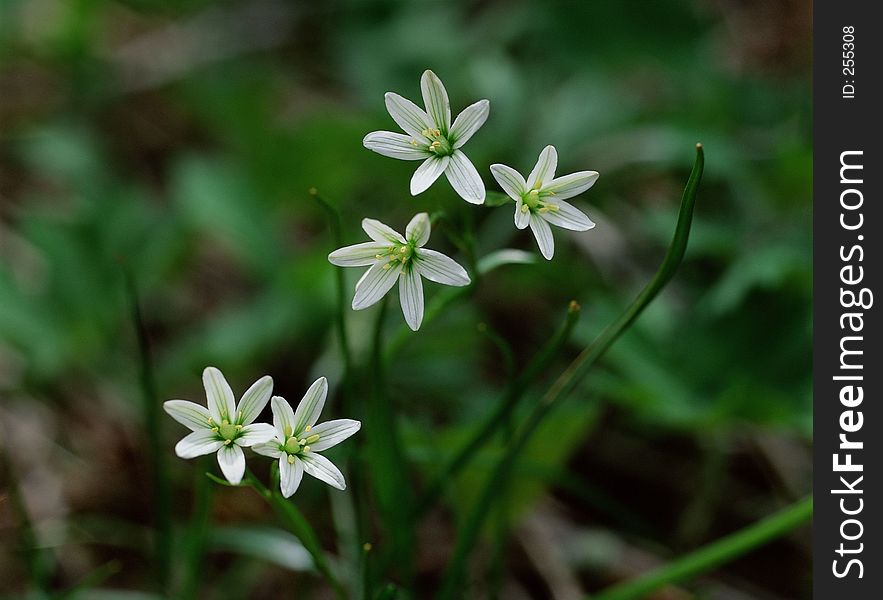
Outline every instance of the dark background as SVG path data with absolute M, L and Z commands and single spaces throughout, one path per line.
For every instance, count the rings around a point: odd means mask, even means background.
M 584 307 L 580 324 L 545 384 L 625 305 L 656 268 L 667 244 L 697 140 L 706 148 L 707 164 L 686 261 L 676 279 L 535 439 L 512 490 L 513 522 L 502 579 L 505 598 L 571 598 L 626 578 L 759 518 L 806 494 L 811 484 L 811 239 L 810 4 L 802 1 L 463 2 L 335 1 L 321 3 L 7 0 L 0 7 L 0 449 L 13 465 L 40 541 L 57 561 L 52 584 L 65 589 L 109 564 L 97 587 L 150 591 L 148 458 L 139 402 L 137 345 L 121 274 L 128 268 L 137 281 L 153 348 L 160 398 L 203 399 L 198 373 L 209 363 L 222 368 L 238 394 L 264 372 L 293 400 L 319 374 L 341 379 L 333 332 L 333 271 L 325 257 L 333 247 L 322 210 L 306 193 L 313 186 L 341 210 L 347 243 L 362 241 L 358 220 L 369 215 L 400 229 L 415 212 L 439 207 L 475 220 L 481 254 L 505 246 L 535 251 L 534 240 L 512 226 L 511 208 L 467 207 L 441 182 L 416 199 L 406 192 L 413 164 L 377 156 L 360 146 L 365 132 L 395 127 L 382 106 L 385 90 L 418 99 L 420 72 L 430 67 L 445 81 L 455 113 L 479 98 L 491 99 L 491 117 L 466 148 L 491 190 L 496 188 L 486 166 L 501 161 L 527 173 L 544 144 L 559 148 L 561 172 L 597 169 L 601 180 L 577 201 L 599 226 L 576 236 L 557 230 L 555 261 L 503 267 L 483 282 L 472 300 L 455 304 L 440 319 L 409 338 L 388 375 L 418 485 L 490 407 L 505 382 L 499 354 L 476 326 L 484 322 L 510 342 L 521 364 L 552 334 L 572 298 Z M 217 489 L 212 544 L 200 598 L 277 597 L 280 588 L 323 599 L 328 592 L 317 578 L 256 547 L 268 539 L 290 544 L 251 491 Z M 688 586 L 659 593 L 658 598 L 778 599 L 810 597 L 810 543 L 805 529 Z M 431 586 L 449 558 L 457 515 L 468 506 L 497 450 L 492 447 L 451 489 L 450 499 L 418 531 L 420 579 Z M 27 586 L 18 523 L 7 501 L 0 501 L 0 591 L 17 598 Z M 176 526 L 187 522 L 197 467 L 171 454 L 182 428 L 163 416 L 163 433 L 174 478 Z M 295 498 L 333 549 L 327 490 L 313 480 Z M 347 313 L 359 357 L 365 356 L 373 313 Z M 457 254 L 442 236 L 433 236 L 433 248 Z

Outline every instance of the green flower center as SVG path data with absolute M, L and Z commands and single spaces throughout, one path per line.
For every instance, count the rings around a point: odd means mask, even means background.
M 421 131 L 422 135 L 429 141 L 429 150 L 439 156 L 447 156 L 453 154 L 453 149 L 451 141 L 437 128 L 430 129 L 425 129 Z
M 241 424 L 231 423 L 227 419 L 223 419 L 220 424 L 216 424 L 214 421 L 210 420 L 210 424 L 212 427 L 212 431 L 216 433 L 220 439 L 224 441 L 225 445 L 228 445 L 239 436 L 243 426 Z
M 532 189 L 522 194 L 522 212 L 538 212 L 543 213 L 553 211 L 551 212 L 559 211 L 559 206 L 549 202 L 545 199 L 555 194 L 552 192 L 540 192 L 542 182 L 537 182 Z
M 288 455 L 287 459 L 290 464 L 294 462 L 294 457 L 299 454 L 310 451 L 310 444 L 313 444 L 320 439 L 320 435 L 316 434 L 308 435 L 312 427 L 308 425 L 300 436 L 290 435 L 287 439 L 284 444 L 280 445 L 280 450 Z M 290 433 L 288 430 L 286 433 Z
M 400 268 L 402 273 L 410 269 L 413 259 L 416 254 L 415 244 L 410 241 L 404 244 L 398 244 L 391 246 L 383 253 L 375 256 L 376 260 L 388 260 L 382 267 L 386 270 L 393 268 Z

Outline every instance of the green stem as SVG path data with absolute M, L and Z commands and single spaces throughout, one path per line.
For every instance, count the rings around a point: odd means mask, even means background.
M 323 549 L 315 532 L 301 512 L 292 502 L 285 498 L 276 490 L 270 490 L 249 470 L 246 475 L 247 479 L 243 483 L 250 486 L 271 505 L 290 531 L 298 538 L 312 557 L 316 568 L 332 587 L 338 599 L 344 600 L 348 597 L 345 589 L 332 570 Z
M 687 581 L 732 561 L 759 547 L 785 535 L 800 526 L 810 521 L 813 513 L 813 497 L 809 496 L 772 515 L 711 543 L 699 549 L 635 579 L 609 588 L 596 595 L 591 596 L 591 600 L 637 600 L 667 585 Z
M 671 279 L 682 261 L 687 246 L 698 189 L 704 166 L 704 153 L 701 145 L 697 144 L 695 162 L 683 194 L 677 223 L 672 241 L 660 267 L 654 277 L 616 321 L 609 325 L 565 370 L 536 405 L 526 421 L 529 425 L 523 428 L 511 443 L 493 471 L 461 531 L 441 590 L 438 597 L 444 599 L 453 598 L 461 585 L 467 560 L 495 498 L 497 490 L 504 484 L 518 456 L 539 428 L 539 424 L 564 397 L 577 386 L 595 363 L 628 328 Z
M 210 483 L 209 473 L 205 471 L 210 463 L 210 458 L 201 458 L 196 477 L 192 514 L 186 533 L 184 551 L 184 577 L 181 587 L 181 593 L 180 597 L 186 600 L 196 600 L 200 594 L 203 580 L 202 565 L 205 549 L 213 498 L 213 489 Z
M 507 387 L 493 411 L 421 494 L 416 504 L 415 514 L 419 517 L 434 506 L 446 486 L 492 437 L 497 428 L 504 424 L 517 406 L 520 400 L 539 375 L 547 368 L 552 359 L 567 342 L 579 317 L 581 307 L 575 302 L 571 302 L 564 321 L 555 334 L 534 357 L 513 383 Z
M 148 334 L 141 309 L 137 285 L 134 276 L 127 268 L 124 272 L 129 301 L 132 321 L 137 335 L 139 354 L 140 383 L 145 424 L 147 432 L 147 453 L 151 461 L 151 471 L 156 541 L 153 551 L 154 566 L 160 589 L 166 590 L 168 585 L 170 561 L 172 547 L 171 526 L 171 494 L 165 459 L 165 451 L 162 446 L 160 416 L 160 407 Z

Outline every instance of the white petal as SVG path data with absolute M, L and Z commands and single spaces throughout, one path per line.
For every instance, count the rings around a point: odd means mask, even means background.
M 554 242 L 550 226 L 545 220 L 541 218 L 535 213 L 531 213 L 530 218 L 530 227 L 533 232 L 536 239 L 542 255 L 548 260 L 552 259 L 554 252 Z
M 420 250 L 415 258 L 415 265 L 421 275 L 435 282 L 455 286 L 464 286 L 470 284 L 470 279 L 465 269 L 449 257 L 439 252 L 425 248 Z
M 255 421 L 270 400 L 273 384 L 273 379 L 269 376 L 263 376 L 252 385 L 243 395 L 236 409 L 237 421 L 238 424 L 247 425 Z
M 295 410 L 294 417 L 294 430 L 295 434 L 299 435 L 305 430 L 307 426 L 313 426 L 317 422 L 325 403 L 328 390 L 328 385 L 326 377 L 320 377 L 309 388 Z
M 385 103 L 390 115 L 397 124 L 408 134 L 414 138 L 419 140 L 426 139 L 422 132 L 433 127 L 432 122 L 427 114 L 411 101 L 393 92 L 387 92 L 385 95 Z
M 451 140 L 453 148 L 459 148 L 463 146 L 484 123 L 487 119 L 489 114 L 489 101 L 485 99 L 477 102 L 469 106 L 460 113 L 455 120 L 451 128 L 449 137 Z
M 360 430 L 361 424 L 359 421 L 348 419 L 338 419 L 318 424 L 312 428 L 310 435 L 320 435 L 319 440 L 309 445 L 312 451 L 321 451 L 332 447 L 343 441 Z
M 184 400 L 171 400 L 165 402 L 163 405 L 164 410 L 174 419 L 187 427 L 192 431 L 196 431 L 202 429 L 210 428 L 209 421 L 211 416 L 208 410 L 204 407 L 192 402 Z
M 275 396 L 271 400 L 271 405 L 273 416 L 273 424 L 277 434 L 277 438 L 284 442 L 289 437 L 296 433 L 294 426 L 295 422 L 294 412 L 289 403 L 283 397 Z
M 519 230 L 523 230 L 529 225 L 530 215 L 531 214 L 529 210 L 523 210 L 523 201 L 519 198 L 516 202 L 514 220 L 516 226 Z
M 484 184 L 477 170 L 465 154 L 460 150 L 455 150 L 445 171 L 446 177 L 458 194 L 466 201 L 475 204 L 482 204 L 485 199 L 485 189 Z
M 423 160 L 430 154 L 426 144 L 421 143 L 425 140 L 424 136 L 416 139 L 410 136 L 387 131 L 378 131 L 367 134 L 363 140 L 364 147 L 384 156 L 402 160 Z
M 414 331 L 418 330 L 422 321 L 424 310 L 424 303 L 423 288 L 421 278 L 416 268 L 413 268 L 401 276 L 399 281 L 400 301 L 403 314 L 408 325 Z
M 371 239 L 380 244 L 386 245 L 398 243 L 405 243 L 405 238 L 399 233 L 385 224 L 375 219 L 365 218 L 361 224 L 362 228 Z
M 202 429 L 191 433 L 178 442 L 175 447 L 175 454 L 181 458 L 188 459 L 209 454 L 216 451 L 223 446 L 223 441 L 219 440 L 217 434 L 209 429 Z
M 556 199 L 567 199 L 577 195 L 589 189 L 598 179 L 599 173 L 595 171 L 582 171 L 553 179 L 544 185 L 542 189 L 543 192 L 554 192 Z
M 345 267 L 368 266 L 377 262 L 377 255 L 383 253 L 389 248 L 389 244 L 379 244 L 375 242 L 366 242 L 338 249 L 328 255 L 328 261 L 335 265 Z
M 544 213 L 539 213 L 541 217 L 550 223 L 563 228 L 576 231 L 585 231 L 593 228 L 596 224 L 591 221 L 587 215 L 572 205 L 557 198 L 553 197 L 545 200 L 546 205 L 553 205 L 557 207 L 557 210 L 551 210 Z
M 502 164 L 493 164 L 490 168 L 492 175 L 507 195 L 518 202 L 527 190 L 526 183 L 522 175 L 512 168 Z
M 279 458 L 280 478 L 280 490 L 284 498 L 288 498 L 294 494 L 300 485 L 303 476 L 304 468 L 302 461 L 293 456 L 293 462 L 288 462 L 288 454 L 284 454 Z
M 408 224 L 406 228 L 406 237 L 408 241 L 413 243 L 418 247 L 422 247 L 429 240 L 431 228 L 431 224 L 430 219 L 427 213 L 423 212 L 414 216 Z
M 362 310 L 376 303 L 389 291 L 399 277 L 401 270 L 397 263 L 377 263 L 369 269 L 357 283 L 351 307 L 355 310 Z
M 303 466 L 305 471 L 312 476 L 338 489 L 344 490 L 346 486 L 344 478 L 342 474 L 336 466 L 329 460 L 323 456 L 313 452 L 300 453 L 299 457 L 303 462 Z
M 444 86 L 440 79 L 430 70 L 426 70 L 421 77 L 421 90 L 427 113 L 433 121 L 435 125 L 443 134 L 447 133 L 451 126 L 451 110 L 448 95 Z
M 257 454 L 273 458 L 278 458 L 284 454 L 280 449 L 280 443 L 278 439 L 274 438 L 273 440 L 264 443 L 260 443 L 253 446 L 250 448 Z
M 234 485 L 238 485 L 241 481 L 244 475 L 245 469 L 245 457 L 242 448 L 234 443 L 220 447 L 217 454 L 217 459 L 222 472 L 227 480 Z
M 446 169 L 450 161 L 450 157 L 431 156 L 427 159 L 417 168 L 410 181 L 410 193 L 415 196 L 426 190 Z
M 538 161 L 528 178 L 526 184 L 528 189 L 532 189 L 539 182 L 540 185 L 551 181 L 554 177 L 557 166 L 558 158 L 556 149 L 550 145 L 542 150 L 539 156 Z
M 254 423 L 246 425 L 240 430 L 240 435 L 233 441 L 238 445 L 244 447 L 250 447 L 256 444 L 265 443 L 275 438 L 276 430 L 273 425 L 266 423 Z
M 220 370 L 214 367 L 207 367 L 203 373 L 203 381 L 207 397 L 208 409 L 213 419 L 219 424 L 225 419 L 232 423 L 235 417 L 235 399 L 231 388 Z

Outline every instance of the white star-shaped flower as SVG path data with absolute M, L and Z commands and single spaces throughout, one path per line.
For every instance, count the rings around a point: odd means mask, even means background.
M 231 484 L 238 485 L 242 480 L 245 470 L 245 457 L 242 448 L 265 442 L 273 437 L 275 431 L 270 424 L 254 422 L 269 401 L 272 392 L 273 382 L 271 377 L 265 376 L 256 381 L 245 393 L 237 405 L 231 388 L 220 370 L 214 367 L 207 367 L 203 373 L 203 381 L 206 393 L 208 408 L 186 400 L 169 400 L 163 406 L 168 415 L 193 431 L 175 445 L 175 452 L 179 457 L 188 459 L 216 452 L 219 465 L 224 476 Z
M 485 187 L 480 175 L 461 148 L 486 121 L 489 111 L 489 101 L 485 99 L 478 101 L 464 109 L 452 123 L 449 99 L 445 88 L 440 79 L 432 71 L 428 70 L 422 74 L 421 87 L 425 111 L 409 100 L 393 92 L 387 92 L 385 96 L 386 106 L 393 119 L 408 135 L 385 131 L 371 132 L 362 140 L 365 147 L 382 155 L 402 160 L 423 160 L 410 181 L 410 193 L 415 196 L 425 191 L 443 172 L 457 193 L 466 201 L 475 204 L 482 204 L 485 199 Z
M 256 453 L 279 460 L 280 478 L 280 488 L 284 497 L 288 498 L 297 490 L 304 472 L 342 491 L 346 486 L 344 476 L 332 462 L 318 453 L 336 445 L 359 431 L 361 422 L 349 419 L 340 419 L 316 424 L 324 405 L 328 389 L 327 379 L 321 377 L 312 384 L 294 411 L 284 397 L 274 396 L 271 402 L 274 436 L 271 440 L 253 447 Z
M 517 171 L 505 165 L 495 164 L 491 166 L 493 176 L 505 192 L 516 202 L 515 213 L 515 224 L 518 229 L 524 229 L 529 225 L 536 239 L 542 255 L 547 259 L 552 259 L 554 252 L 554 241 L 549 224 L 575 231 L 584 231 L 592 228 L 596 225 L 581 211 L 564 200 L 575 196 L 590 188 L 600 176 L 597 171 L 582 171 L 555 178 L 558 158 L 556 149 L 550 145 L 543 149 L 535 166 L 526 181 Z
M 422 277 L 438 283 L 454 286 L 464 286 L 470 284 L 470 278 L 464 268 L 446 255 L 424 247 L 430 236 L 431 223 L 427 213 L 419 213 L 408 223 L 405 237 L 380 221 L 366 218 L 362 222 L 362 228 L 373 241 L 341 248 L 329 254 L 328 259 L 333 264 L 344 267 L 371 266 L 356 284 L 352 307 L 355 311 L 364 309 L 376 303 L 399 281 L 400 301 L 405 319 L 411 329 L 417 332 L 422 321 L 424 310 Z

